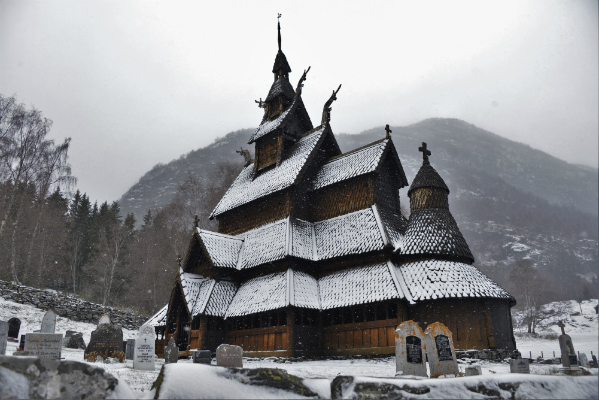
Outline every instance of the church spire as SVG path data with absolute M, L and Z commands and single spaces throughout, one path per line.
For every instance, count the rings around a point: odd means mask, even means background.
M 280 23 L 280 19 L 281 15 L 282 14 L 278 13 L 278 50 L 281 51 L 281 36 Z

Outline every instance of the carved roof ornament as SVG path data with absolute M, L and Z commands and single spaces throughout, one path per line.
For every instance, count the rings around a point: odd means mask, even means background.
M 333 90 L 333 92 L 330 98 L 328 99 L 323 108 L 322 121 L 321 120 L 322 125 L 326 124 L 330 122 L 330 113 L 332 109 L 330 106 L 337 98 L 336 96 L 340 89 L 342 85 L 340 84 L 337 90 Z
M 432 153 L 427 148 L 427 144 L 424 142 L 422 142 L 422 146 L 420 148 L 419 146 L 419 151 L 423 153 L 423 164 L 429 164 L 429 160 L 428 158 Z
M 390 139 L 391 138 L 390 133 L 392 133 L 392 131 L 389 126 L 388 123 L 385 128 L 386 134 L 386 139 Z
M 250 165 L 253 161 L 250 154 L 249 150 L 241 148 L 240 149 L 238 152 L 236 149 L 236 153 L 237 153 L 243 156 L 245 160 L 245 166 L 246 166 Z
M 307 73 L 310 71 L 311 67 L 310 65 L 307 70 L 305 70 L 300 79 L 298 82 L 296 89 L 296 96 L 297 96 L 301 95 L 303 86 L 304 86 L 304 82 L 307 78 Z

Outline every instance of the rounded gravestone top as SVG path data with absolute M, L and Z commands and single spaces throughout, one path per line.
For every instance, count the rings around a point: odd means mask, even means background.
M 98 324 L 99 325 L 106 324 L 110 324 L 111 322 L 109 316 L 107 314 L 103 314 L 100 318 Z
M 153 326 L 149 325 L 143 325 L 139 330 L 139 336 L 145 336 L 154 335 L 155 333 Z

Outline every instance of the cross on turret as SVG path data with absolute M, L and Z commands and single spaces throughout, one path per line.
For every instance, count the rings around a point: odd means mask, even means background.
M 197 213 L 194 218 L 194 222 L 195 228 L 198 228 L 199 226 L 199 219 Z
M 429 162 L 428 157 L 432 154 L 427 148 L 427 144 L 424 142 L 422 142 L 422 146 L 420 148 L 419 146 L 419 151 L 423 153 L 423 162 L 426 164 L 430 163 Z
M 177 258 L 178 266 L 181 267 L 181 261 L 182 259 L 180 254 L 178 254 Z
M 392 133 L 392 131 L 389 126 L 388 123 L 385 128 L 386 134 L 386 138 L 388 139 L 392 138 L 390 136 L 390 133 Z

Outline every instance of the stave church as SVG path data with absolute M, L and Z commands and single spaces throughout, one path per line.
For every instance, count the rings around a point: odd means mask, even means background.
M 510 313 L 515 299 L 475 267 L 473 255 L 448 207 L 449 188 L 431 163 L 432 154 L 425 143 L 418 149 L 422 154 L 422 165 L 411 184 L 407 180 L 388 126 L 378 141 L 345 153 L 341 153 L 331 126 L 331 107 L 341 86 L 326 100 L 318 125 L 314 126 L 301 98 L 310 67 L 304 71 L 294 89 L 290 80 L 291 68 L 281 48 L 281 32 L 278 24 L 278 49 L 272 70 L 273 82 L 265 99 L 258 102 L 265 115 L 248 143 L 254 145 L 254 159 L 245 151 L 246 165 L 210 215 L 218 221 L 218 233 L 194 228 L 186 256 L 181 262 L 168 304 L 148 321 L 161 336 L 157 343 L 157 353 L 172 336 L 184 355 L 195 349 L 215 350 L 222 343 L 242 345 L 245 356 L 339 356 L 395 354 L 395 330 L 402 321 L 413 320 L 424 329 L 435 321 L 443 322 L 451 331 L 457 349 L 516 349 Z M 401 214 L 399 190 L 409 185 L 409 220 Z

